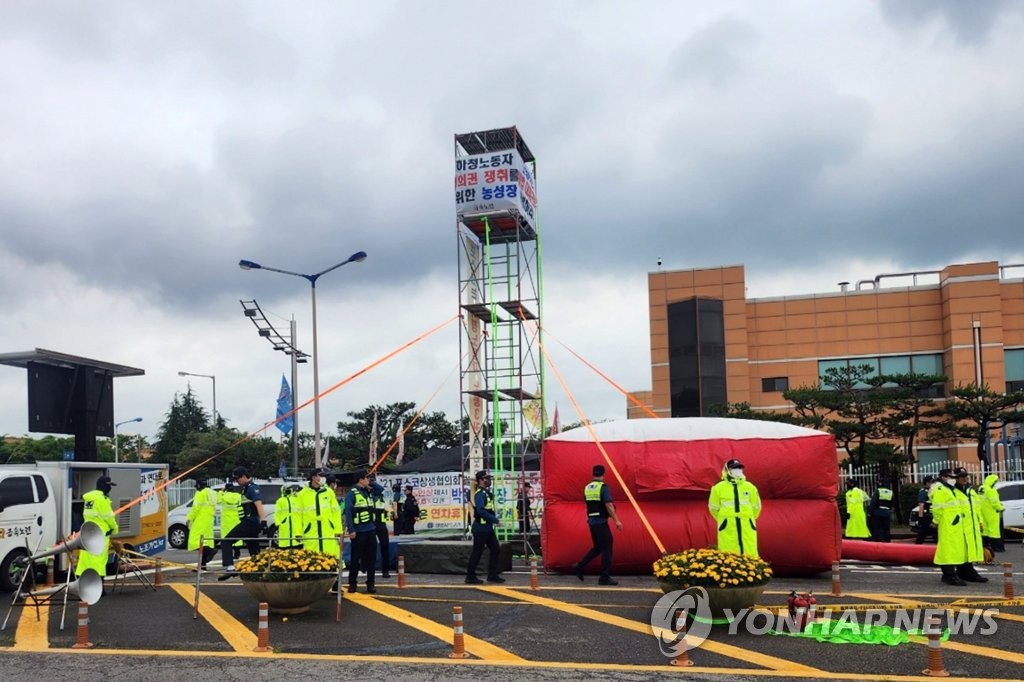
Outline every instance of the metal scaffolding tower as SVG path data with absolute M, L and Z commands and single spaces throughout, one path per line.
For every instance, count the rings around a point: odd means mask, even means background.
M 522 471 L 523 455 L 528 444 L 538 447 L 546 429 L 543 365 L 539 340 L 542 306 L 541 248 L 536 221 L 536 160 L 515 127 L 455 135 L 455 178 L 460 309 L 461 316 L 460 357 L 461 418 L 469 426 L 465 434 L 463 470 L 470 475 L 481 469 L 503 472 Z M 512 504 L 512 500 L 498 498 L 499 504 Z

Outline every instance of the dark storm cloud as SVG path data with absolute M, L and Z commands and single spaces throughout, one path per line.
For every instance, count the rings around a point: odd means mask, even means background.
M 1004 12 L 1020 10 L 1020 3 L 1008 0 L 882 0 L 881 5 L 883 15 L 888 22 L 899 29 L 914 29 L 930 22 L 940 16 L 960 43 L 975 45 L 982 43 L 987 39 L 993 27 Z

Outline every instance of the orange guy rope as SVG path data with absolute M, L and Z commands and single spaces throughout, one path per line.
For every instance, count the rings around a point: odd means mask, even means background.
M 573 350 L 564 344 L 561 340 L 556 337 L 545 327 L 543 329 L 544 333 L 554 339 L 564 348 L 627 397 L 627 399 L 643 410 L 653 418 L 662 418 L 641 402 L 630 393 Z
M 454 315 L 446 320 L 374 361 L 365 367 L 306 401 L 292 410 L 232 443 L 222 450 L 164 483 L 157 486 L 117 509 L 112 512 L 116 515 L 164 489 L 174 482 L 183 478 L 239 445 L 247 441 L 319 399 L 345 385 L 354 379 L 362 375 L 438 331 L 460 316 Z
M 573 395 L 567 386 L 561 374 L 552 361 L 542 343 L 539 346 L 562 388 L 566 394 L 607 464 L 656 545 L 663 554 L 667 550 L 622 478 L 620 473 L 613 463 Z

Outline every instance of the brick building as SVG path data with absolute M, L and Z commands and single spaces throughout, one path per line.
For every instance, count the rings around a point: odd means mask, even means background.
M 703 416 L 713 404 L 747 402 L 756 410 L 781 410 L 791 406 L 781 397 L 784 390 L 817 383 L 827 368 L 849 364 L 871 364 L 880 373 L 925 373 L 946 375 L 950 382 L 936 393 L 941 397 L 958 384 L 981 383 L 996 391 L 1024 390 L 1024 266 L 983 262 L 948 266 L 942 270 L 886 274 L 854 284 L 842 282 L 835 291 L 805 295 L 747 299 L 743 265 L 648 273 L 652 390 L 633 393 L 661 417 Z M 921 443 L 916 452 L 921 463 L 949 459 L 976 460 L 974 445 L 950 447 Z M 647 417 L 641 409 L 627 402 L 628 418 Z

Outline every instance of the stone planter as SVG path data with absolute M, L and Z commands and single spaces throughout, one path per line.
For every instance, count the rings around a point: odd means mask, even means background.
M 740 586 L 723 588 L 715 587 L 703 587 L 708 596 L 708 602 L 713 619 L 721 619 L 726 617 L 725 608 L 734 613 L 742 609 L 753 607 L 767 587 L 767 583 L 755 586 Z M 658 581 L 660 588 L 666 593 L 677 590 L 684 589 L 680 584 Z
M 247 580 L 243 580 L 243 585 L 248 592 L 260 602 L 266 602 L 272 612 L 284 614 L 296 614 L 308 611 L 310 606 L 326 594 L 338 577 L 332 574 L 326 577 L 307 580 L 280 582 L 266 582 Z

